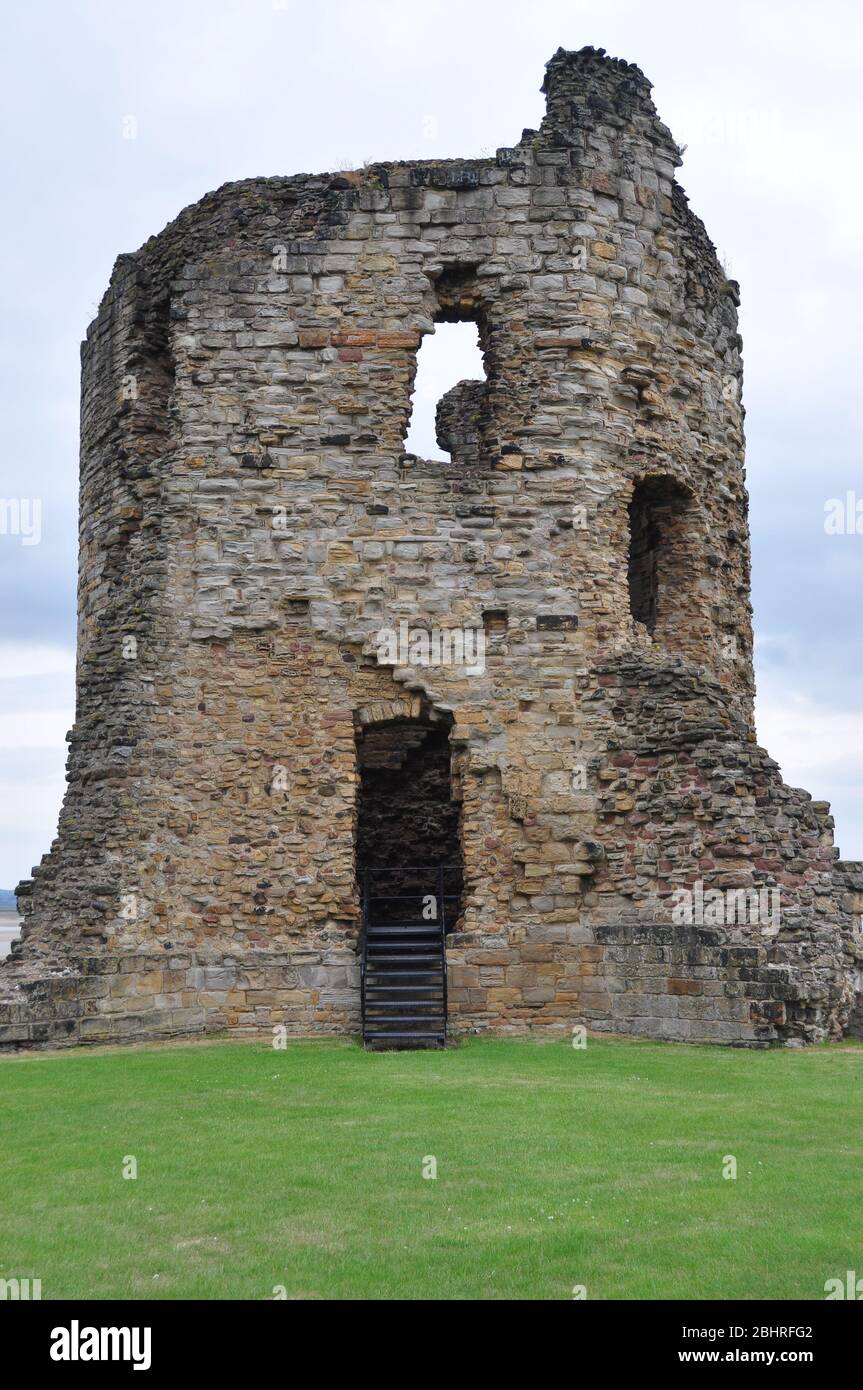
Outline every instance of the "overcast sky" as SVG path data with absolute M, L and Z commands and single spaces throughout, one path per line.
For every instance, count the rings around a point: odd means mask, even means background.
M 732 275 L 741 282 L 757 648 L 759 736 L 791 781 L 832 802 L 843 855 L 863 858 L 863 535 L 825 532 L 825 503 L 852 494 L 863 503 L 860 366 L 862 21 L 856 4 L 755 0 L 717 5 L 635 0 L 493 0 L 320 0 L 147 0 L 146 4 L 7 0 L 2 21 L 3 218 L 0 224 L 5 296 L 2 341 L 3 441 L 0 498 L 42 499 L 41 541 L 0 534 L 0 887 L 12 887 L 48 847 L 55 830 L 73 702 L 79 345 L 120 253 L 133 251 L 189 204 L 227 180 L 360 166 L 364 160 L 489 155 L 541 121 L 543 65 L 558 46 L 596 45 L 638 64 L 652 81 L 658 112 L 687 151 L 678 176 Z M 438 393 L 472 370 L 470 351 L 449 349 L 439 335 L 434 372 Z M 414 442 L 433 453 L 431 394 Z

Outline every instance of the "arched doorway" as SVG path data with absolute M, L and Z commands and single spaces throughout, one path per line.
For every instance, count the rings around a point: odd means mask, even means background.
M 453 793 L 449 728 L 443 719 L 396 718 L 360 726 L 356 737 L 359 784 L 355 861 L 363 908 L 363 1033 L 366 1046 L 443 1046 L 446 1030 L 446 935 L 458 917 L 462 890 L 460 807 Z

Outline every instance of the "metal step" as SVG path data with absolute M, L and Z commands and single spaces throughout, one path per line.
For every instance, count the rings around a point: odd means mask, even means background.
M 414 997 L 427 996 L 422 1002 L 433 1002 L 435 997 L 441 998 L 444 992 L 442 981 L 427 984 L 394 986 L 387 982 L 375 982 L 366 984 L 366 990 L 368 994 L 387 997 Z
M 366 975 L 366 984 L 392 985 L 392 987 L 410 987 L 411 981 L 420 986 L 436 987 L 441 988 L 443 983 L 441 970 L 392 969 L 388 967 L 375 969 L 367 968 Z
M 420 955 L 415 954 L 406 956 L 389 954 L 376 954 L 371 961 L 374 965 L 387 963 L 404 964 L 413 964 L 423 961 L 435 961 L 440 962 L 441 957 L 426 954 Z
M 446 1041 L 446 954 L 442 922 L 394 915 L 378 910 L 374 895 L 365 899 L 366 912 L 363 969 L 363 1041 L 366 1046 L 444 1046 Z M 390 895 L 388 899 L 395 911 L 410 911 L 420 900 L 419 892 L 400 897 Z M 381 895 L 381 901 L 386 901 L 388 895 Z
M 366 933 L 369 940 L 383 935 L 396 934 L 401 935 L 422 933 L 440 936 L 441 932 L 440 924 L 433 922 L 423 922 L 387 920 L 386 922 L 368 928 Z
M 380 1019 L 387 1019 L 401 1009 L 424 1019 L 433 1019 L 442 1015 L 441 999 L 376 999 L 368 1007 L 365 1016 Z
M 439 1010 L 437 1014 L 419 1015 L 411 1013 L 394 1014 L 369 1017 L 366 1021 L 366 1033 L 373 1031 L 383 1032 L 395 1029 L 402 1029 L 409 1024 L 420 1035 L 425 1036 L 430 1032 L 445 1032 L 445 1022 Z
M 366 1039 L 409 1038 L 424 1041 L 435 1039 L 445 1040 L 445 1032 L 439 1024 L 434 1030 L 419 1032 L 415 1029 L 409 1030 L 404 1028 L 382 1029 L 377 1027 L 366 1030 Z
M 399 931 L 370 936 L 366 944 L 368 949 L 385 949 L 391 945 L 402 946 L 411 949 L 433 949 L 438 954 L 442 953 L 439 938 L 439 933 L 431 934 L 418 933 L 414 934 Z
M 442 982 L 436 984 L 418 985 L 398 985 L 366 984 L 366 994 L 375 993 L 389 995 L 417 994 L 432 991 L 442 995 Z

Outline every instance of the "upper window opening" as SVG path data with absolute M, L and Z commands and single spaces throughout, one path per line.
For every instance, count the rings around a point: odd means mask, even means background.
M 442 399 L 457 386 L 468 388 L 459 395 L 470 397 L 470 382 L 482 383 L 486 379 L 477 321 L 438 322 L 433 333 L 425 335 L 417 356 L 417 367 L 410 420 L 405 449 L 423 458 L 451 462 L 458 447 L 455 438 L 456 433 L 470 432 L 473 424 L 469 410 L 464 420 L 451 421 L 448 417 L 457 412 L 460 418 L 465 412 L 447 408 Z M 455 406 L 455 397 L 448 405 Z
M 675 617 L 686 610 L 693 586 L 693 579 L 690 495 L 682 485 L 670 477 L 657 476 L 643 479 L 636 484 L 629 510 L 630 540 L 628 563 L 629 598 L 632 617 L 644 626 L 651 635 L 666 637 Z

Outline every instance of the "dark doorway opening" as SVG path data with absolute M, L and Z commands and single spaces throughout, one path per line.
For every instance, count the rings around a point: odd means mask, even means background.
M 356 860 L 360 881 L 368 873 L 375 899 L 406 894 L 410 900 L 404 905 L 376 902 L 377 915 L 397 916 L 407 908 L 412 916 L 422 909 L 420 898 L 437 891 L 439 871 L 444 873 L 446 902 L 441 906 L 447 930 L 451 930 L 459 913 L 462 888 L 462 866 L 460 836 L 460 803 L 453 798 L 449 729 L 441 725 L 405 719 L 367 726 L 358 733 L 357 745 L 360 778 L 356 848 Z
M 447 1024 L 446 934 L 458 917 L 462 892 L 462 872 L 458 804 L 453 795 L 449 730 L 442 722 L 400 719 L 360 727 L 356 738 L 360 779 L 356 848 L 357 868 L 362 897 L 363 925 L 361 969 L 363 1040 L 367 1047 L 444 1047 Z

